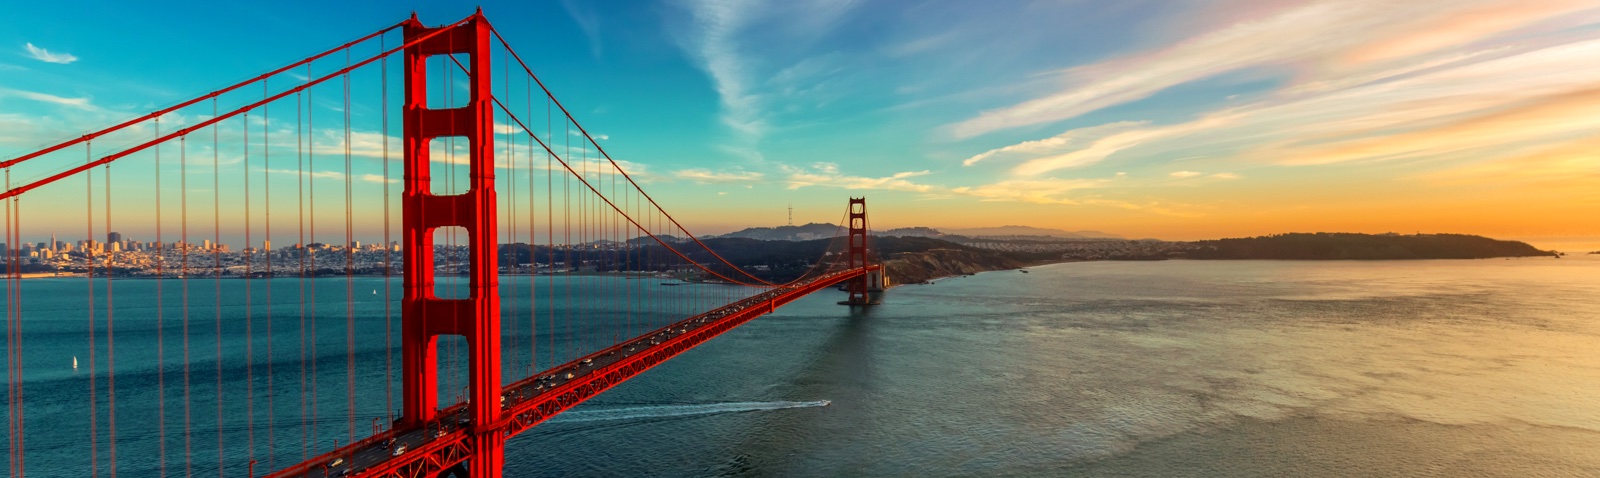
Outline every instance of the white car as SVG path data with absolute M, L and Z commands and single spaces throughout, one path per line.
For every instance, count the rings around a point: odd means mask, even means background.
M 404 445 L 400 445 L 395 448 L 391 456 L 400 456 L 406 452 L 406 448 Z

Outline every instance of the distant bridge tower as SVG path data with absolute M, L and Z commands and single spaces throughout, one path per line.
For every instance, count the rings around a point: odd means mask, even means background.
M 861 198 L 850 198 L 848 223 L 849 229 L 848 255 L 847 260 L 850 269 L 859 269 L 868 267 L 868 226 L 866 215 L 865 197 Z M 884 290 L 884 271 L 878 268 L 848 282 L 847 287 L 849 298 L 840 304 L 849 305 L 871 305 L 876 302 L 875 297 Z

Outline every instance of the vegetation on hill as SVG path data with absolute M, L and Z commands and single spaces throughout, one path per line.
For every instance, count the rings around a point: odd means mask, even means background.
M 1464 259 L 1505 257 L 1554 256 L 1554 252 L 1538 250 L 1526 243 L 1455 234 L 1403 235 L 1392 234 L 1296 233 L 1267 236 L 1187 242 L 1137 241 L 1066 242 L 1073 247 L 1106 249 L 1088 259 L 1073 254 L 1074 249 L 1027 248 L 1002 250 L 964 245 L 940 238 L 880 236 L 871 237 L 872 261 L 884 263 L 893 284 L 917 283 L 948 276 L 1024 267 L 1036 264 L 1077 260 L 1254 259 L 1334 260 L 1431 259 Z M 720 237 L 703 240 L 718 255 L 750 274 L 771 282 L 788 282 L 812 270 L 819 258 L 825 263 L 842 259 L 843 237 L 799 241 L 767 240 L 739 237 Z M 603 248 L 558 249 L 514 243 L 500 246 L 502 264 L 554 263 L 569 264 L 570 271 L 586 270 L 603 272 L 616 270 L 670 272 L 692 279 L 698 275 L 686 271 L 680 258 L 651 241 L 634 248 Z M 720 274 L 730 277 L 741 275 L 699 247 L 681 247 L 686 244 L 672 240 L 678 250 Z
M 811 223 L 798 226 L 791 225 L 772 227 L 753 227 L 719 236 L 721 238 L 744 238 L 771 241 L 801 241 L 830 238 L 840 232 L 840 228 L 837 224 Z
M 1193 243 L 1196 247 L 1186 252 L 1182 257 L 1197 259 L 1238 259 L 1361 260 L 1410 259 L 1472 259 L 1504 257 L 1555 256 L 1554 252 L 1539 250 L 1524 242 L 1499 240 L 1473 235 L 1451 234 L 1421 234 L 1417 235 L 1334 233 L 1292 233 L 1267 236 L 1200 241 Z
M 873 236 L 871 240 L 872 260 L 883 262 L 889 269 L 891 280 L 896 283 L 912 283 L 950 275 L 1020 267 L 1032 262 L 1055 259 L 1055 257 L 977 249 L 934 238 Z M 704 241 L 730 262 L 743 266 L 754 275 L 770 281 L 787 281 L 805 273 L 816 259 L 828 250 L 839 251 L 844 240 L 822 239 L 806 241 L 768 241 L 740 238 L 717 238 Z M 691 254 L 698 262 L 707 263 L 715 260 L 707 255 Z

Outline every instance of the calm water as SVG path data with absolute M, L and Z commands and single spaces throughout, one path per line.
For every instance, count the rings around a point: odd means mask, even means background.
M 1579 259 L 1367 262 L 1197 262 L 1079 263 L 991 273 L 893 289 L 882 306 L 852 313 L 830 291 L 807 298 L 696 349 L 510 442 L 507 476 L 1600 476 L 1600 273 L 1600 260 Z M 41 476 L 82 476 L 86 431 L 76 432 L 85 403 L 81 379 L 68 369 L 29 390 L 29 473 Z M 119 431 L 119 469 L 131 475 L 152 475 L 156 438 Z M 62 320 L 55 340 L 43 328 L 29 338 L 29 350 L 83 348 L 82 316 Z M 319 372 L 338 397 L 325 405 L 336 416 L 318 429 L 324 438 L 345 433 L 344 368 Z M 118 399 L 133 402 L 154 395 L 152 379 L 124 378 L 122 344 L 144 340 L 119 329 Z M 195 437 L 196 473 L 216 473 L 215 431 Z M 214 394 L 194 397 L 196 422 L 215 428 Z M 382 415 L 382 385 L 358 390 L 381 405 L 359 413 L 365 418 Z M 300 441 L 300 423 L 274 427 L 278 440 Z M 168 439 L 170 466 L 181 470 L 182 437 Z M 376 340 L 376 369 L 357 371 L 382 381 L 382 340 Z M 228 443 L 243 439 L 231 414 L 223 420 Z M 65 429 L 59 442 L 47 442 L 51 425 Z M 118 284 L 118 303 L 138 300 Z M 118 403 L 119 414 L 150 419 Z M 169 396 L 168 418 L 183 405 Z M 216 379 L 214 365 L 195 376 Z M 328 347 L 343 343 L 340 328 Z

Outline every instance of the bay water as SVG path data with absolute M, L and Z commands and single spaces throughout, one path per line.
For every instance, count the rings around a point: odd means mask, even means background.
M 980 274 L 894 288 L 878 306 L 854 309 L 836 304 L 842 292 L 822 291 L 700 346 L 508 442 L 506 476 L 1600 476 L 1600 259 L 1571 255 L 1564 259 L 1429 261 L 1194 261 L 1070 263 Z M 116 281 L 117 470 L 129 476 L 158 476 L 164 447 L 167 474 L 244 474 L 249 459 L 239 444 L 254 439 L 258 473 L 301 457 L 306 441 L 326 447 L 347 437 L 353 421 L 358 439 L 396 408 L 386 391 L 385 317 L 382 278 L 355 278 L 356 303 L 318 303 L 306 349 L 315 344 L 320 366 L 301 374 L 298 301 L 274 299 L 271 335 L 259 319 L 246 334 L 236 281 L 195 281 L 190 304 L 225 302 L 220 343 L 212 306 L 191 313 L 190 397 L 183 398 L 180 324 L 155 320 L 153 281 Z M 90 467 L 86 293 L 82 279 L 25 279 L 27 470 L 33 476 L 86 476 Z M 618 331 L 602 328 L 542 336 L 508 325 L 507 355 L 535 354 L 543 364 L 570 359 L 573 348 L 529 346 L 554 340 L 602 343 Z M 104 473 L 109 459 L 106 397 L 96 403 L 95 457 Z M 268 336 L 274 341 L 273 379 L 243 366 L 246 345 L 261 363 Z M 323 297 L 345 297 L 345 278 L 308 280 Z M 106 386 L 103 335 L 95 361 L 101 394 Z M 299 281 L 278 279 L 273 292 L 295 298 Z M 346 319 L 359 322 L 356 348 L 347 350 Z M 398 280 L 393 281 L 388 323 L 398 320 Z M 241 403 L 246 384 L 272 402 Z M 346 388 L 353 373 L 357 407 L 347 409 Z M 157 329 L 165 341 L 162 362 L 153 361 Z M 167 290 L 163 318 L 182 305 Z M 663 287 L 659 294 L 693 294 L 692 287 Z M 319 392 L 302 403 L 302 378 Z M 503 286 L 523 287 L 530 278 L 507 277 Z M 183 410 L 187 403 L 191 430 L 185 443 Z M 316 408 L 318 417 L 303 423 L 300 411 Z M 166 438 L 156 430 L 157 417 L 165 417 Z

